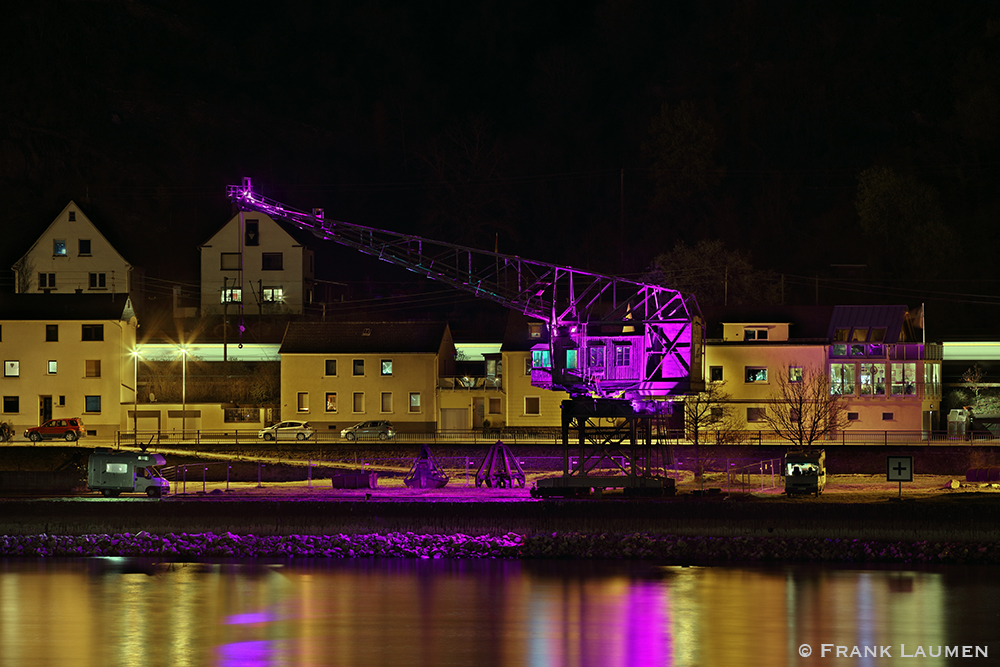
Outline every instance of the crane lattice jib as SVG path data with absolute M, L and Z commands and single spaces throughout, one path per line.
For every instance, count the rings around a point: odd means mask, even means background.
M 325 240 L 330 240 L 443 283 L 551 323 L 584 323 L 596 321 L 681 322 L 691 321 L 693 301 L 678 291 L 658 286 L 522 258 L 325 218 L 320 210 L 309 213 L 295 209 L 254 192 L 249 178 L 241 185 L 228 187 L 229 198 L 243 210 L 255 210 L 286 221 Z

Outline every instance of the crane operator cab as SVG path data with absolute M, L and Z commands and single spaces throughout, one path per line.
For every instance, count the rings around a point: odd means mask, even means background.
M 819 495 L 823 491 L 826 481 L 825 452 L 821 450 L 817 452 L 787 452 L 784 461 L 785 493 L 789 495 L 798 493 Z

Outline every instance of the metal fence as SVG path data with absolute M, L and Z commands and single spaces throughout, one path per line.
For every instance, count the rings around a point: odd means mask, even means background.
M 847 429 L 813 442 L 813 446 L 836 445 L 1000 445 L 1000 435 L 985 431 L 956 435 L 943 431 L 895 431 L 855 430 Z M 533 444 L 562 445 L 561 428 L 553 427 L 526 429 L 507 428 L 501 429 L 446 430 L 424 433 L 397 433 L 388 442 L 407 444 L 425 444 L 446 443 L 478 445 L 495 443 L 498 439 L 508 444 Z M 120 446 L 186 444 L 243 444 L 266 443 L 258 434 L 258 429 L 243 430 L 235 429 L 203 430 L 120 431 L 116 433 L 116 444 Z M 699 434 L 699 444 L 708 445 L 793 446 L 793 441 L 768 431 L 718 432 L 706 431 Z M 355 442 L 341 438 L 339 430 L 317 431 L 306 440 L 282 439 L 277 443 L 328 444 L 348 444 Z M 651 434 L 652 444 L 694 445 L 694 440 L 675 430 L 664 430 Z M 360 442 L 385 442 L 371 437 Z

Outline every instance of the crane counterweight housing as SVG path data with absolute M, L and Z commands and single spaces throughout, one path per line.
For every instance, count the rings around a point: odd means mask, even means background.
M 255 193 L 249 177 L 240 184 L 227 187 L 230 200 L 243 211 L 258 211 L 329 240 L 546 322 L 549 340 L 532 348 L 531 385 L 544 389 L 563 390 L 575 397 L 587 396 L 624 399 L 653 404 L 703 387 L 702 361 L 704 326 L 694 297 L 669 288 L 586 271 L 330 219 L 319 209 L 303 212 Z

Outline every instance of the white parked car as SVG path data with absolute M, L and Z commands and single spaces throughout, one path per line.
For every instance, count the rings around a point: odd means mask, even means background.
M 298 421 L 284 421 L 259 430 L 258 437 L 268 441 L 281 440 L 304 440 L 312 438 L 315 434 L 315 430 L 306 422 Z

